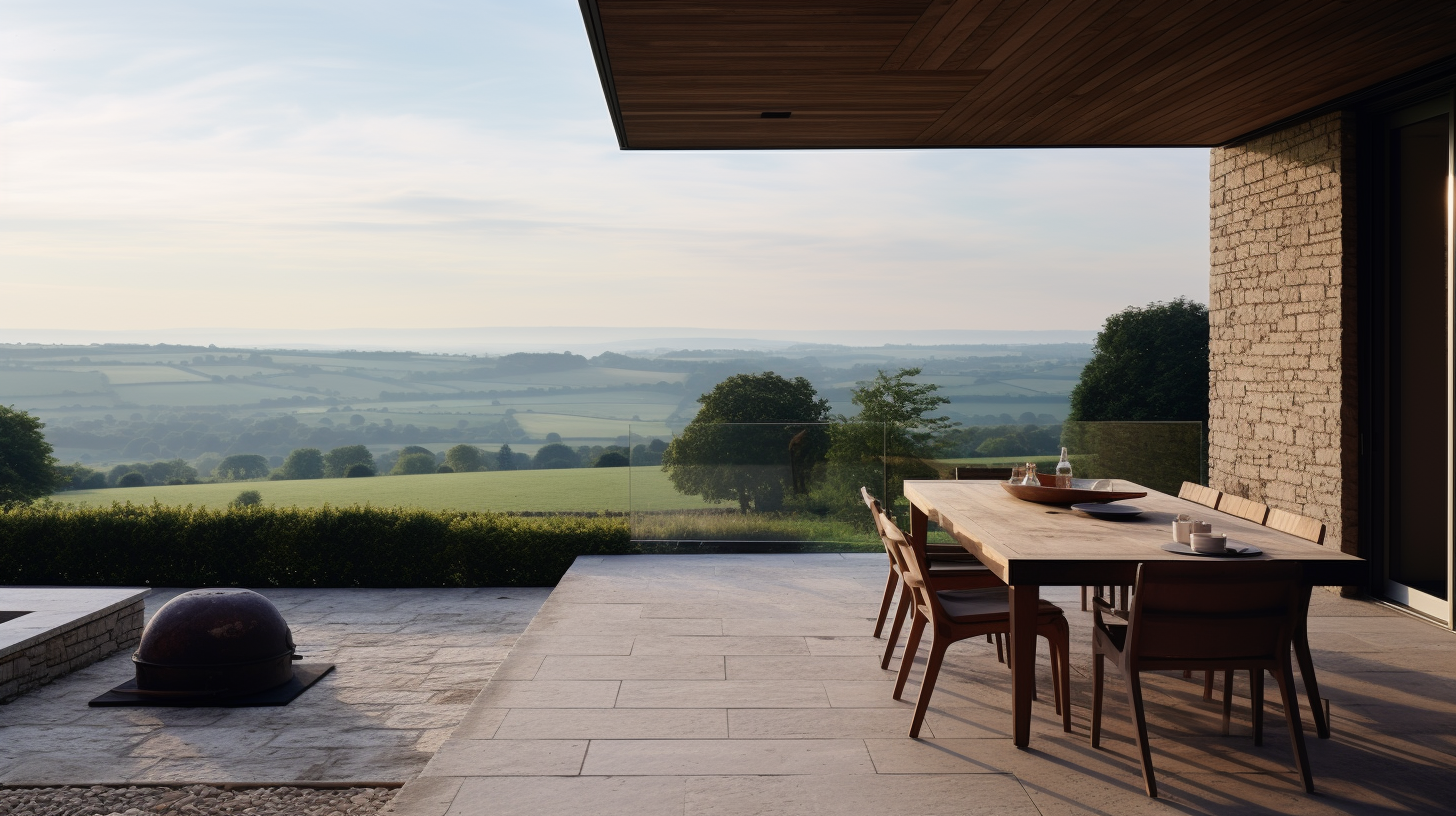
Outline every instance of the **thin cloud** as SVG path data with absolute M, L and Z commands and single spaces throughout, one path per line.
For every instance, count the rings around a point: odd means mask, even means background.
M 1206 151 L 890 151 L 626 153 L 616 150 L 575 3 L 436 3 L 411 16 L 385 5 L 180 4 L 11 4 L 0 10 L 0 51 L 0 284 L 16 295 L 0 302 L 0 321 L 12 327 L 530 325 L 692 325 L 729 328 L 1095 328 L 1108 313 L 1130 304 L 1207 294 Z

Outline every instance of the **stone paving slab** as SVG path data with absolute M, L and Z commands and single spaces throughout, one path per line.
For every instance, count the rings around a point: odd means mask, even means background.
M 333 662 L 338 667 L 287 707 L 234 709 L 88 708 L 87 701 L 134 675 L 129 653 L 120 653 L 0 706 L 0 784 L 172 783 L 182 781 L 221 783 L 349 781 L 403 782 L 416 776 L 469 712 L 472 703 L 550 593 L 545 588 L 484 588 L 476 589 L 282 589 L 261 591 L 281 609 L 307 662 Z M 183 590 L 159 590 L 146 600 L 148 615 Z
M 1120 678 L 1110 669 L 1102 749 L 1089 747 L 1090 616 L 1078 610 L 1078 588 L 1045 588 L 1044 596 L 1064 607 L 1072 629 L 1073 734 L 1064 734 L 1051 706 L 1050 664 L 1042 641 L 1031 747 L 1020 751 L 1010 743 L 1010 675 L 989 644 L 970 640 L 951 647 L 920 740 L 906 737 L 925 652 L 923 646 L 903 701 L 891 700 L 894 673 L 879 670 L 875 659 L 885 643 L 870 636 L 886 567 L 883 555 L 610 556 L 578 559 L 474 707 L 419 778 L 405 786 L 392 808 L 404 816 L 469 816 L 495 813 L 705 816 L 944 814 L 1373 814 L 1453 812 L 1456 802 L 1456 636 L 1381 606 L 1316 592 L 1311 637 L 1323 691 L 1332 703 L 1334 738 L 1308 741 L 1318 794 L 1306 796 L 1299 785 L 1280 708 L 1269 701 L 1264 747 L 1252 746 L 1247 679 L 1237 681 L 1232 735 L 1219 736 L 1220 704 L 1203 702 L 1201 678 L 1145 674 L 1145 694 L 1161 800 L 1145 797 Z M 654 621 L 687 621 L 680 630 Z

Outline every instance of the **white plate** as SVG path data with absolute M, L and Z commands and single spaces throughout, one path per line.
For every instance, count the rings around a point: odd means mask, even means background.
M 1190 545 L 1174 542 L 1167 543 L 1161 546 L 1163 550 L 1179 554 L 1203 557 L 1222 558 L 1236 558 L 1257 556 L 1263 554 L 1262 550 L 1257 547 L 1230 539 L 1227 543 L 1226 550 L 1221 553 L 1210 553 L 1194 551 Z

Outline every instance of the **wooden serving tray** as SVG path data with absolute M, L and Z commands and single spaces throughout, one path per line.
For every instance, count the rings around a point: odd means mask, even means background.
M 1037 474 L 1040 486 L 1016 485 L 1004 481 L 1000 482 L 1001 486 L 1014 497 L 1025 501 L 1043 504 L 1066 506 L 1079 503 L 1105 503 L 1145 497 L 1148 492 L 1125 492 L 1055 487 L 1055 474 Z

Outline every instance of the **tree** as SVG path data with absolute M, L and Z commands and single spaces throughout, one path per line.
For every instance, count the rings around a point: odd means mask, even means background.
M 376 475 L 376 471 L 372 465 L 359 463 L 350 466 L 344 475 L 347 478 L 351 478 L 372 477 Z
M 508 444 L 503 444 L 497 454 L 497 469 L 504 471 L 516 469 L 516 460 L 513 452 Z
M 1208 422 L 1209 356 L 1208 310 L 1205 306 L 1181 298 L 1168 303 L 1154 303 L 1142 308 L 1129 308 L 1108 318 L 1094 345 L 1093 356 L 1072 392 L 1069 422 L 1063 423 L 1062 442 L 1072 454 L 1084 457 L 1081 475 L 1093 478 L 1111 477 L 1128 479 L 1162 491 L 1176 490 L 1183 481 L 1200 482 L 1206 442 L 1202 432 Z
M 484 469 L 485 455 L 480 449 L 472 445 L 460 444 L 449 449 L 446 453 L 445 463 L 455 472 L 475 472 Z
M 436 469 L 435 458 L 432 453 L 411 452 L 402 454 L 397 461 L 390 473 L 392 475 L 416 475 L 434 473 Z
M 533 467 L 537 469 L 557 469 L 576 468 L 581 466 L 581 459 L 575 450 L 566 445 L 558 443 L 543 445 L 536 454 L 533 460 Z
M 593 466 L 598 468 L 609 467 L 625 467 L 630 465 L 629 458 L 621 453 L 614 451 L 608 451 L 599 456 Z
M 0 505 L 27 502 L 49 495 L 55 488 L 58 477 L 52 447 L 47 441 L 42 431 L 44 424 L 30 414 L 10 407 L 0 406 Z
M 365 465 L 370 471 L 370 475 L 377 473 L 374 457 L 365 445 L 351 445 L 332 449 L 324 456 L 325 474 L 326 478 L 338 478 L 346 476 L 355 465 Z
M 262 497 L 259 491 L 255 490 L 246 490 L 241 492 L 230 504 L 230 508 L 239 509 L 250 507 L 260 506 L 262 502 Z
M 122 488 L 141 487 L 146 486 L 146 478 L 140 473 L 132 471 L 122 475 L 117 482 L 117 486 Z
M 698 399 L 702 409 L 663 453 L 663 467 L 677 491 L 713 501 L 736 500 L 741 511 L 780 509 L 786 493 L 807 485 L 807 474 L 822 458 L 828 440 L 824 425 L 829 419 L 829 401 L 818 397 L 809 380 L 799 376 L 790 381 L 772 372 L 730 376 Z
M 270 471 L 270 464 L 265 456 L 254 454 L 237 454 L 226 457 L 217 467 L 214 472 L 217 478 L 226 481 L 235 481 L 262 478 L 268 476 Z
M 313 448 L 300 448 L 291 452 L 281 467 L 282 478 L 291 480 L 302 479 L 323 479 L 325 469 L 323 453 L 319 449 Z
M 859 486 L 873 486 L 888 509 L 902 493 L 904 480 L 908 478 L 937 478 L 938 472 L 924 460 L 935 456 L 939 436 L 957 424 L 947 417 L 928 415 L 951 400 L 936 393 L 939 385 L 914 381 L 922 372 L 922 368 L 910 367 L 889 375 L 881 369 L 873 380 L 859 382 L 851 392 L 851 402 L 861 408 L 852 421 L 840 416 L 840 421 L 831 431 L 832 438 L 829 459 L 833 476 L 831 480 L 832 498 L 836 503 L 855 503 Z
M 1093 356 L 1071 394 L 1070 419 L 1084 421 L 1197 421 L 1207 424 L 1209 384 L 1209 330 L 1207 306 L 1180 298 L 1168 303 L 1154 303 L 1142 308 L 1131 307 L 1108 318 L 1094 343 Z

